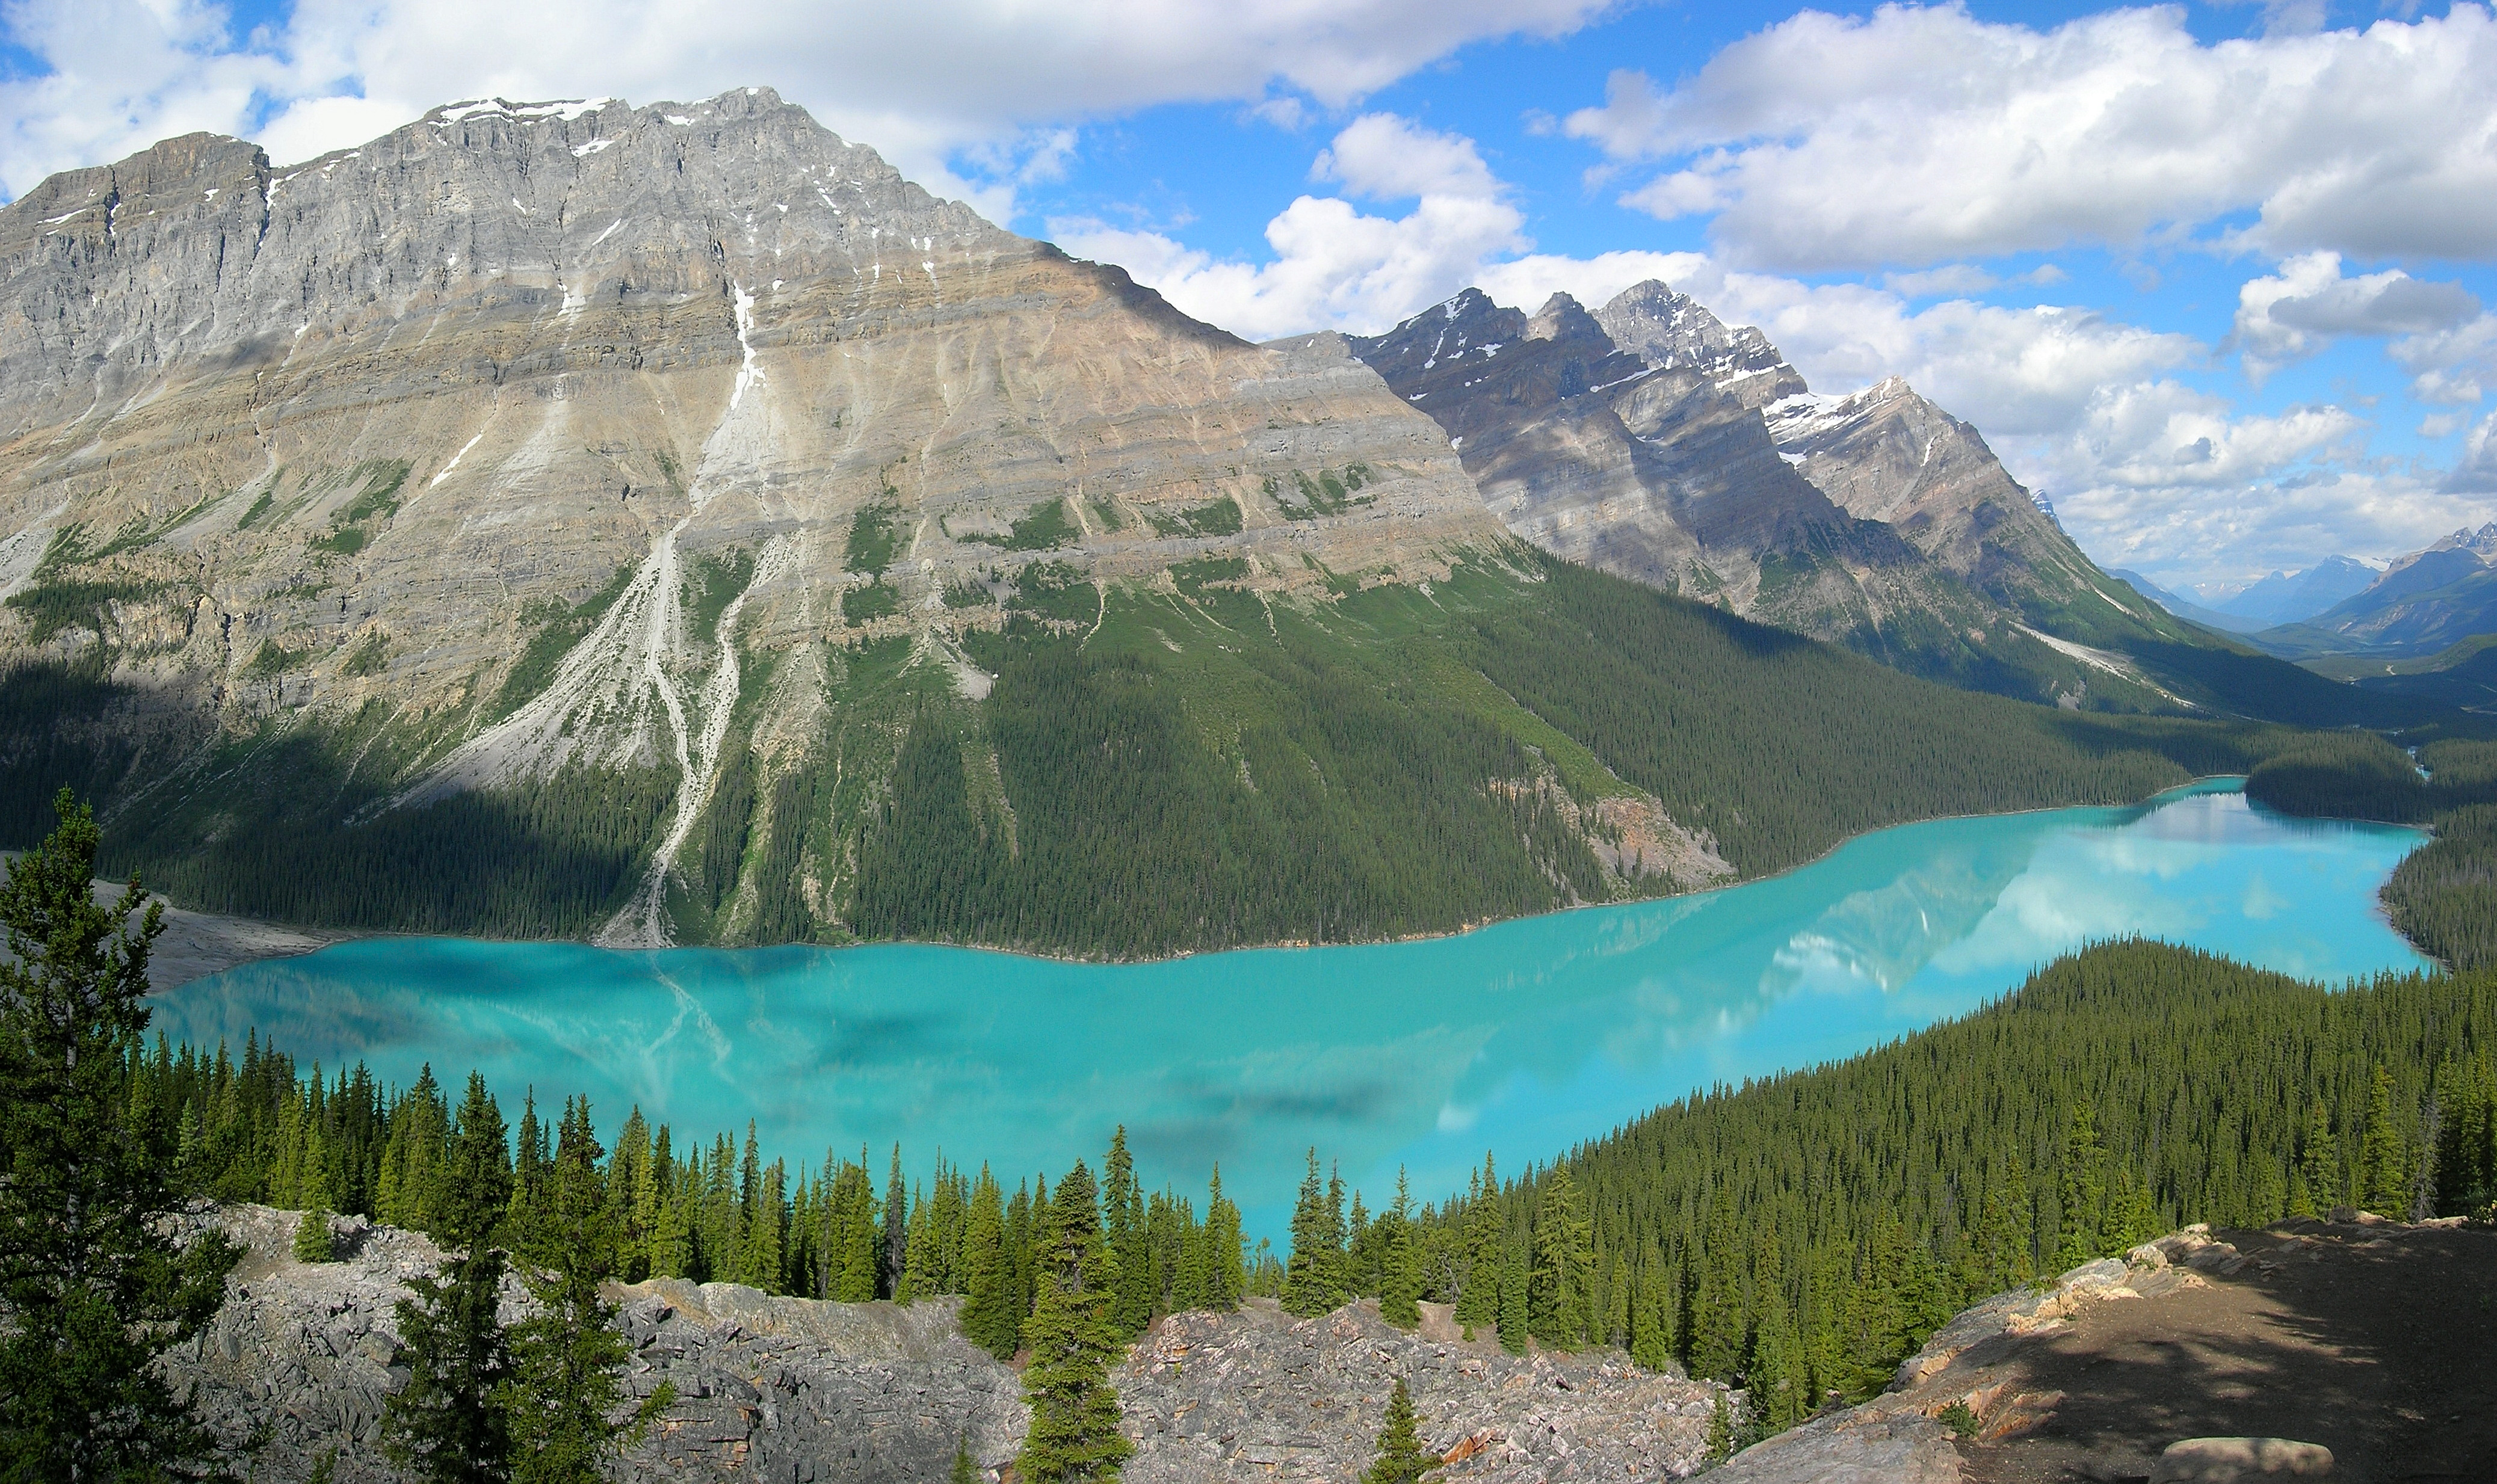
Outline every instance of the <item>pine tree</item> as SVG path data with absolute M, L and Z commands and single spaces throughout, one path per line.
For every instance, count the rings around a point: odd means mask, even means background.
M 1153 1280 L 1144 1205 L 1122 1124 L 1115 1129 L 1103 1171 L 1102 1202 L 1106 1242 L 1119 1266 L 1119 1284 L 1112 1310 L 1113 1322 L 1123 1336 L 1141 1335 L 1152 1319 L 1157 1295 Z
M 177 1247 L 169 1218 L 178 1208 L 171 1157 L 121 1096 L 127 1058 L 138 1055 L 148 1020 L 146 963 L 163 918 L 135 878 L 112 905 L 98 904 L 91 889 L 100 836 L 91 811 L 63 788 L 54 804 L 59 825 L 39 846 L 8 864 L 0 900 L 7 954 L 0 957 L 0 1479 L 92 1481 L 165 1477 L 206 1458 L 210 1442 L 151 1362 L 156 1354 L 198 1334 L 223 1301 L 223 1278 L 239 1254 L 220 1235 L 205 1234 Z
M 1443 1466 L 1441 1459 L 1428 1451 L 1419 1440 L 1416 1414 L 1406 1380 L 1400 1376 L 1395 1382 L 1378 1440 L 1375 1460 L 1361 1477 L 1361 1484 L 1415 1484 Z
M 958 1447 L 949 1475 L 949 1484 L 978 1484 L 979 1476 L 977 1468 L 969 1452 L 966 1436 L 958 1441 Z
M 966 1338 L 1001 1360 L 1010 1358 L 1019 1346 L 1022 1313 L 1016 1312 L 1012 1264 L 1006 1249 L 1000 1190 L 985 1163 L 973 1187 L 964 1245 L 964 1264 L 967 1271 L 966 1296 L 960 1321 Z
M 1223 1195 L 1218 1164 L 1215 1165 L 1210 1181 L 1208 1208 L 1203 1239 L 1208 1255 L 1208 1288 L 1201 1301 L 1207 1309 L 1227 1312 L 1237 1309 L 1247 1290 L 1240 1209 Z
M 1330 1312 L 1345 1300 L 1337 1282 L 1341 1251 L 1336 1226 L 1330 1223 L 1316 1152 L 1313 1147 L 1309 1152 L 1307 1173 L 1300 1190 L 1290 1229 L 1290 1245 L 1281 1302 L 1285 1311 L 1304 1318 Z
M 637 1439 L 675 1398 L 667 1383 L 618 1420 L 623 1399 L 621 1373 L 630 1351 L 613 1325 L 614 1310 L 599 1293 L 614 1269 L 616 1235 L 598 1163 L 605 1153 L 593 1136 L 586 1101 L 568 1098 L 536 1218 L 523 1233 L 522 1279 L 540 1305 L 539 1312 L 512 1328 L 512 1376 L 503 1389 L 516 1463 L 511 1475 L 516 1484 L 597 1484 L 609 1460 Z
M 1588 1335 L 1588 1310 L 1593 1262 L 1592 1226 L 1566 1166 L 1555 1164 L 1543 1180 L 1533 1227 L 1532 1261 L 1529 1282 L 1529 1321 L 1533 1334 L 1548 1345 L 1565 1349 L 1584 1343 Z
M 1405 1171 L 1400 1167 L 1395 1205 L 1379 1218 L 1385 1232 L 1381 1260 L 1380 1313 L 1385 1322 L 1409 1330 L 1418 1326 L 1421 1318 L 1417 1301 L 1420 1291 L 1420 1272 L 1410 1220 L 1410 1198 Z
M 332 1224 L 333 1214 L 324 1207 L 317 1206 L 302 1215 L 299 1219 L 292 1245 L 292 1253 L 298 1261 L 318 1264 L 333 1262 L 336 1258 L 336 1246 Z
M 430 1484 L 490 1484 L 507 1477 L 511 1449 L 504 1390 L 512 1378 L 510 1347 L 498 1315 L 505 1255 L 488 1243 L 509 1205 L 512 1177 L 503 1120 L 481 1076 L 471 1071 L 461 1106 L 446 1137 L 440 1179 L 435 1187 L 438 1235 L 454 1252 L 437 1275 L 410 1279 L 412 1296 L 396 1305 L 400 1344 L 393 1363 L 409 1371 L 410 1382 L 384 1403 L 384 1444 L 392 1459 Z
M 2104 1152 L 2098 1131 L 2094 1107 L 2086 1101 L 2075 1104 L 2070 1112 L 2060 1173 L 2060 1234 L 2056 1261 L 2058 1270 L 2067 1271 L 2100 1256 L 2102 1240 L 2101 1223 L 2105 1210 Z
M 1499 1343 L 1511 1354 L 1524 1354 L 1528 1352 L 1530 1334 L 1527 1260 L 1523 1252 L 1504 1247 L 1499 1267 L 1497 1323 Z
M 2361 1153 L 2362 1209 L 2398 1220 L 2410 1219 L 2412 1201 L 2411 1181 L 2405 1140 L 2396 1119 L 2393 1082 L 2389 1070 L 2381 1063 L 2374 1069 Z
M 893 1148 L 883 1212 L 878 1292 L 881 1297 L 892 1298 L 900 1296 L 908 1257 L 907 1194 L 901 1166 L 901 1148 L 898 1141 Z
M 1032 1314 L 1026 1328 L 1032 1357 L 1023 1375 L 1031 1416 L 1026 1441 L 1017 1461 L 1017 1476 L 1040 1484 L 1091 1484 L 1116 1479 L 1132 1447 L 1120 1429 L 1119 1404 L 1107 1376 L 1122 1348 L 1110 1312 L 1115 1298 L 1116 1265 L 1103 1243 L 1091 1173 L 1079 1161 L 1040 1215 L 1035 1255 L 1037 1282 Z

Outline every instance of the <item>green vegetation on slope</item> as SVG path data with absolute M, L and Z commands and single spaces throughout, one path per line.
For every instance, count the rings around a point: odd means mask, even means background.
M 1792 867 L 1865 830 L 1939 815 L 2136 800 L 2194 774 L 2241 771 L 2302 739 L 2285 728 L 2062 711 L 1915 680 L 1840 650 L 1518 549 L 1422 588 L 1327 575 L 1328 596 L 1282 599 L 1248 590 L 1244 559 L 1211 555 L 1172 569 L 1174 588 L 1095 584 L 1072 565 L 1038 558 L 1014 573 L 1002 629 L 964 633 L 960 652 L 996 678 L 984 700 L 962 697 L 952 651 L 903 635 L 804 651 L 824 691 L 815 736 L 767 758 L 750 753 L 761 684 L 795 649 L 749 653 L 713 808 L 685 855 L 671 904 L 686 941 L 753 942 L 928 937 L 1121 958 L 1291 939 L 1339 941 L 1452 931 L 1492 918 L 1677 889 L 1693 879 L 1606 865 L 1597 800 L 1647 795 L 1745 877 Z M 408 772 L 479 720 L 503 716 L 537 694 L 630 582 L 623 570 L 600 593 L 530 612 L 528 643 L 477 719 L 449 710 L 410 729 L 381 697 L 345 718 L 294 712 L 238 741 L 181 748 L 182 777 L 141 796 L 122 781 L 158 732 L 206 736 L 211 722 L 81 669 L 24 667 L 0 681 L 0 824 L 29 842 L 50 790 L 68 781 L 108 806 L 108 858 L 205 908 L 340 926 L 524 935 L 578 933 L 616 906 L 650 849 L 675 783 L 663 771 L 584 772 L 529 788 L 391 808 Z M 749 572 L 743 552 L 695 560 L 683 599 L 696 629 L 712 627 Z M 879 582 L 847 589 L 842 606 L 857 622 L 887 613 L 897 590 Z M 312 655 L 269 648 L 252 673 L 276 678 Z
M 1932 1329 L 1966 1303 L 2196 1220 L 2245 1226 L 2349 1202 L 2392 1214 L 2485 1208 L 2496 1173 L 2497 978 L 2392 975 L 2340 994 L 2188 950 L 2134 941 L 2102 946 L 2045 967 L 1998 1004 L 1845 1062 L 1714 1090 L 1666 1107 L 1518 1181 L 1488 1181 L 1424 1218 L 1425 1286 L 1474 1322 L 1498 1318 L 1507 1282 L 1523 1279 L 1533 1332 L 1557 1342 L 1616 1342 L 1649 1364 L 1678 1357 L 1696 1373 L 1750 1383 L 1776 1427 L 1795 1421 L 1830 1390 L 1856 1396 L 1879 1388 Z
M 2436 837 L 2399 865 L 2382 895 L 2393 922 L 2420 950 L 2460 970 L 2497 966 L 2497 742 L 2447 738 L 2421 745 L 2414 759 L 2380 739 L 2362 734 L 2332 734 L 2300 739 L 2257 766 L 2248 777 L 2247 793 L 2258 802 L 2288 813 L 2429 824 Z

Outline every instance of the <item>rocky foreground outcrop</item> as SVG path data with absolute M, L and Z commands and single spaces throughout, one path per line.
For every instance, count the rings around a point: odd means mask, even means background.
M 1263 1299 L 1233 1314 L 1189 1313 L 1163 1320 L 1133 1350 L 1115 1379 L 1137 1452 L 1124 1472 L 1131 1484 L 1211 1480 L 1351 1480 L 1367 1465 L 1393 1381 L 1406 1379 L 1422 1415 L 1426 1440 L 1452 1461 L 1442 1478 L 1477 1484 L 1679 1478 L 1699 1470 L 1721 1386 L 1639 1370 L 1618 1354 L 1509 1356 L 1487 1340 L 1464 1341 L 1438 1310 L 1418 1335 L 1386 1326 L 1367 1303 L 1299 1321 Z M 842 1305 L 765 1295 L 740 1285 L 661 1280 L 617 1289 L 621 1327 L 633 1350 L 626 1386 L 643 1397 L 669 1383 L 678 1399 L 621 1471 L 625 1479 L 913 1481 L 948 1478 L 958 1445 L 969 1449 L 987 1479 L 1003 1479 L 1028 1422 L 1018 1374 L 961 1338 L 953 1303 Z M 438 1263 L 441 1252 L 420 1234 L 341 1221 L 341 1261 L 309 1266 L 289 1255 L 297 1214 L 236 1206 L 217 1218 L 247 1249 L 215 1323 L 166 1362 L 176 1382 L 197 1397 L 213 1432 L 264 1481 L 302 1480 L 333 1450 L 336 1484 L 399 1479 L 379 1448 L 382 1405 L 406 1375 L 390 1366 L 405 1281 Z M 515 1282 L 505 1292 L 506 1320 L 523 1315 L 527 1299 Z
M 2338 1479 L 2491 1476 L 2444 1466 L 2497 1463 L 2497 1407 L 2486 1407 L 2497 1291 L 2497 1236 L 2442 1223 L 2406 1226 L 2352 1216 L 2220 1237 L 2198 1226 L 1970 1308 L 1935 1334 L 1881 1398 L 1824 1415 L 1741 1453 L 1709 1474 L 1723 1484 L 1949 1484 L 2053 1477 L 2146 1477 L 2180 1439 L 2311 1437 Z M 1512 1357 L 1486 1339 L 1466 1340 L 1435 1305 L 1418 1334 L 1386 1326 L 1368 1303 L 1305 1320 L 1254 1299 L 1238 1314 L 1184 1313 L 1156 1323 L 1114 1375 L 1135 1454 L 1123 1473 L 1130 1484 L 1354 1480 L 1367 1464 L 1392 1384 L 1406 1380 L 1449 1484 L 1678 1479 L 1703 1469 L 1709 1422 L 1724 1388 L 1635 1368 L 1617 1352 Z M 616 1290 L 635 1395 L 672 1384 L 677 1400 L 619 1472 L 625 1480 L 906 1481 L 947 1479 L 959 1446 L 1002 1484 L 1028 1422 L 1018 1373 L 962 1339 L 953 1303 L 843 1305 L 770 1296 L 737 1285 L 660 1280 Z M 332 1450 L 337 1484 L 398 1480 L 378 1447 L 383 1405 L 406 1376 L 391 1367 L 396 1300 L 441 1254 L 422 1235 L 341 1221 L 342 1261 L 306 1266 L 288 1255 L 296 1214 L 236 1206 L 216 1217 L 247 1249 L 215 1323 L 165 1362 L 254 1479 L 300 1481 Z M 516 1283 L 505 1294 L 506 1320 L 521 1318 L 528 1300 Z

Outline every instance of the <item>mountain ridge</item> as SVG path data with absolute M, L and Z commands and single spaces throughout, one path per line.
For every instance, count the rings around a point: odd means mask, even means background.
M 1556 554 L 1850 648 L 1897 668 L 1963 687 L 2069 707 L 2263 716 L 2303 721 L 2391 720 L 2400 709 L 2328 685 L 2246 645 L 2174 619 L 2159 605 L 2129 597 L 2070 540 L 2048 507 L 2012 479 L 1976 430 L 1893 377 L 1843 397 L 1817 395 L 1756 328 L 1731 329 L 1690 297 L 1653 280 L 1632 286 L 1592 313 L 1562 293 L 1530 317 L 1470 288 L 1379 335 L 1345 337 L 1355 354 L 1446 430 L 1492 509 L 1514 533 Z
M 1765 629 L 1553 561 L 1496 520 L 1450 435 L 1329 335 L 1260 348 L 1183 315 L 1126 273 L 997 230 L 759 88 L 700 103 L 449 104 L 361 147 L 280 168 L 246 142 L 195 136 L 47 182 L 0 219 L 0 831 L 33 838 L 62 783 L 104 803 L 109 859 L 191 906 L 329 926 L 663 943 L 933 938 L 1117 957 L 1258 942 L 1393 936 L 1780 869 L 1857 830 L 1945 811 L 2133 799 L 2260 744 L 2248 734 L 2123 729 L 1927 687 Z M 1938 578 L 1908 536 L 1848 514 L 1794 470 L 1744 396 L 1786 386 L 1769 348 L 1653 295 L 1622 332 L 1688 342 L 1693 364 L 1647 369 L 1571 302 L 1501 330 L 1551 377 L 1539 395 L 1593 426 L 1629 462 L 1683 470 L 1664 496 L 1722 546 L 1759 538 L 1774 559 L 1734 576 L 1751 590 L 1859 609 Z M 2078 690 L 2170 692 L 2091 640 L 2013 638 Z M 1620 410 L 1565 384 L 1596 345 L 1627 363 Z M 1802 793 L 1768 791 L 1738 759 L 1787 758 Z

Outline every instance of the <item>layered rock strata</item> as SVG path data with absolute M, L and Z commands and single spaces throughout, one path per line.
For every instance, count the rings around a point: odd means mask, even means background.
M 1454 554 L 1502 541 L 1443 436 L 1337 345 L 1262 350 L 1182 315 L 1117 268 L 1076 261 L 928 193 L 763 88 L 684 104 L 471 102 L 443 108 L 363 145 L 282 168 L 250 142 L 199 134 L 42 182 L 0 215 L 0 671 L 41 659 L 95 668 L 131 697 L 86 740 L 146 738 L 132 777 L 194 768 L 216 742 L 290 729 L 351 737 L 343 766 L 386 782 L 403 807 L 463 791 L 541 782 L 574 764 L 655 771 L 680 779 L 643 892 L 607 928 L 615 942 L 667 941 L 666 881 L 732 751 L 799 749 L 818 734 L 842 646 L 903 636 L 972 696 L 989 682 L 955 643 L 1027 590 L 1168 582 L 1167 570 L 1215 553 L 1238 589 L 1316 602 L 1343 584 L 1443 577 Z
M 1652 280 L 1629 288 L 1592 313 L 1563 294 L 1530 317 L 1470 289 L 1378 336 L 1350 338 L 1352 351 L 1446 429 L 1492 508 L 1514 532 L 1558 554 L 1916 668 L 1970 679 L 2006 664 L 2029 678 L 2011 688 L 2081 695 L 2091 679 L 2157 701 L 2137 680 L 2039 643 L 2077 604 L 2104 620 L 2148 631 L 2165 619 L 2135 611 L 2003 466 L 1977 432 L 1894 378 L 1846 397 L 1818 396 L 1756 328 L 1730 328 L 1688 296 Z M 2089 627 L 2066 638 L 2101 638 Z

